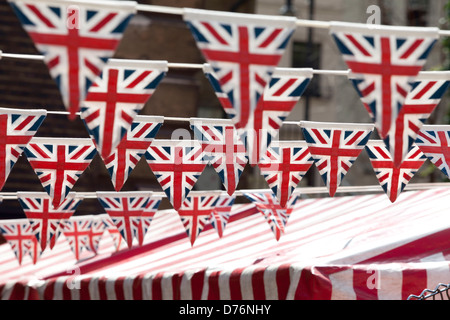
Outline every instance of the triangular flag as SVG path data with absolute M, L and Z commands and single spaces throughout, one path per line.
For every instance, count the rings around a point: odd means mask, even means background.
M 106 229 L 105 225 L 102 219 L 102 218 L 97 215 L 93 215 L 92 218 L 92 222 L 89 235 L 89 251 L 96 253 L 94 254 L 98 254 L 98 250 L 100 242 Z
M 219 176 L 228 194 L 232 195 L 235 191 L 242 173 L 247 162 L 247 159 L 244 146 L 238 135 L 236 130 L 231 120 L 221 119 L 190 118 L 191 129 L 194 131 L 194 135 L 201 144 L 204 156 L 213 167 Z
M 182 203 L 194 186 L 207 164 L 200 143 L 196 140 L 165 140 L 155 139 L 150 146 L 145 155 L 148 164 L 168 198 L 174 209 L 177 210 L 181 207 Z
M 135 118 L 150 98 L 168 69 L 166 61 L 124 60 L 114 59 L 110 59 L 100 75 L 91 86 L 84 101 L 81 103 L 81 117 L 101 156 L 105 159 L 114 152 L 125 134 L 130 128 Z
M 383 141 L 379 140 L 370 140 L 365 147 L 370 159 L 373 169 L 380 184 L 389 198 L 391 202 L 395 202 L 400 194 L 414 175 L 426 161 L 426 158 L 417 146 L 413 145 L 409 152 L 403 161 L 399 166 L 395 165 L 390 154 Z
M 14 165 L 26 146 L 39 128 L 46 116 L 46 110 L 26 110 L 18 109 L 0 108 L 0 190 L 2 189 Z
M 400 111 L 396 120 L 389 131 L 384 141 L 391 155 L 396 166 L 400 166 L 406 156 L 409 152 L 415 140 L 418 132 L 429 117 L 440 101 L 447 89 L 450 83 L 450 72 L 430 71 L 432 72 L 420 72 L 414 83 L 412 90 L 408 94 L 404 104 Z
M 155 137 L 164 120 L 165 117 L 137 115 L 130 128 L 121 141 L 113 153 L 104 159 L 103 159 L 106 167 L 111 177 L 112 182 L 116 191 L 120 191 L 124 184 L 127 180 L 129 175 L 143 156 Z
M 16 257 L 20 266 L 22 264 L 24 257 L 29 256 L 32 260 L 33 264 L 35 264 L 42 254 L 42 250 L 40 245 L 34 234 L 31 226 L 28 219 L 11 219 L 7 220 L 0 221 L 0 231 L 5 239 L 9 244 Z
M 308 149 L 308 144 L 304 141 L 274 141 L 268 148 L 265 155 L 261 159 L 258 165 L 262 174 L 279 201 L 281 207 L 285 207 L 291 195 L 314 162 L 312 157 Z
M 183 225 L 189 238 L 191 245 L 193 245 L 198 236 L 206 224 L 208 224 L 212 213 L 222 191 L 192 191 L 183 202 L 182 206 L 177 210 Z
M 341 183 L 346 174 L 365 146 L 374 128 L 373 124 L 347 123 L 334 123 L 320 122 L 302 121 L 298 124 L 302 127 L 302 131 L 315 164 L 324 182 L 328 189 L 330 196 L 333 197 L 338 187 Z
M 228 97 L 234 112 L 234 121 L 237 127 L 244 127 L 247 122 L 252 110 L 254 110 L 266 84 L 269 80 L 274 69 L 278 64 L 295 29 L 295 17 L 277 16 L 212 11 L 185 8 L 183 18 L 189 27 L 197 44 L 205 59 L 212 67 L 219 81 L 221 89 Z
M 117 227 L 128 246 L 128 249 L 132 247 L 134 238 L 139 239 L 138 235 L 140 230 L 140 218 L 148 203 L 151 193 L 147 191 L 132 191 L 128 192 L 97 192 L 97 198 L 106 212 L 111 218 L 115 226 Z
M 66 239 L 77 261 L 81 259 L 83 251 L 92 252 L 90 242 L 91 227 L 93 222 L 92 215 L 83 215 L 81 216 L 73 216 L 69 219 L 64 222 L 64 227 L 63 232 Z
M 289 200 L 285 208 L 282 208 L 274 194 L 271 192 L 266 192 L 263 191 L 259 192 L 244 192 L 244 194 L 248 199 L 252 201 L 260 213 L 262 213 L 264 217 L 269 224 L 273 233 L 278 241 L 284 232 L 288 220 L 299 197 L 299 193 L 297 192 L 294 193 Z
M 73 214 L 75 211 L 81 200 L 75 196 L 75 193 L 69 193 L 63 202 L 58 207 L 53 207 L 50 196 L 43 192 L 17 192 L 17 197 L 22 208 L 31 225 L 33 233 L 39 242 L 42 250 L 44 250 L 49 245 L 52 238 L 57 232 L 61 220 L 69 214 Z
M 109 233 L 113 241 L 113 244 L 115 248 L 115 251 L 119 251 L 121 248 L 124 242 L 119 230 L 117 228 L 111 218 L 108 214 L 102 214 L 98 216 L 100 217 L 104 224 L 105 230 L 105 231 Z
M 140 229 L 138 235 L 138 243 L 142 246 L 144 242 L 145 237 L 152 222 L 154 217 L 157 212 L 162 199 L 162 196 L 152 194 L 150 198 L 146 207 L 142 213 L 140 219 Z
M 437 28 L 409 27 L 387 26 L 352 23 L 331 22 L 330 32 L 351 72 L 349 76 L 374 122 L 379 135 L 382 139 L 386 138 L 391 127 L 395 123 L 398 114 L 405 101 L 407 95 L 410 91 L 417 75 L 425 63 L 428 55 L 439 36 Z
M 132 1 L 97 1 L 67 0 L 8 0 L 25 29 L 37 48 L 44 56 L 44 60 L 51 76 L 55 81 L 60 91 L 65 108 L 70 112 L 70 119 L 74 119 L 79 106 L 92 82 L 101 72 L 107 60 L 113 56 L 117 47 L 130 20 L 136 12 L 136 3 Z
M 236 195 L 221 194 L 218 199 L 211 215 L 210 220 L 211 224 L 216 230 L 219 236 L 222 237 L 224 233 L 226 227 L 229 221 L 230 217 L 231 210 L 236 198 Z
M 433 164 L 447 177 L 450 178 L 450 125 L 424 125 L 418 134 L 415 143 L 430 161 Z
M 48 138 L 34 137 L 29 143 L 25 150 L 25 153 L 30 164 L 37 175 L 42 185 L 52 200 L 52 205 L 57 208 L 64 200 L 76 183 L 82 174 L 90 164 L 96 153 L 95 147 L 90 138 Z

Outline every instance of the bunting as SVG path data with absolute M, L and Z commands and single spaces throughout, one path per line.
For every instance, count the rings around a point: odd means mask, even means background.
M 332 123 L 318 122 L 302 121 L 298 124 L 302 127 L 302 131 L 315 164 L 324 182 L 328 189 L 330 196 L 333 197 L 338 187 L 341 183 L 346 174 L 365 146 L 373 130 L 374 125 L 368 124 L 358 124 Z
M 151 192 L 143 191 L 138 191 L 134 192 L 97 192 L 97 198 L 106 212 L 111 218 L 114 224 L 120 232 L 120 233 L 130 249 L 133 244 L 133 239 L 139 239 L 140 225 L 141 216 L 147 205 L 151 196 Z
M 313 75 L 313 69 L 276 68 L 271 79 L 266 85 L 264 89 L 263 94 L 258 103 L 255 110 L 250 114 L 248 122 L 244 128 L 239 127 L 238 132 L 245 145 L 250 165 L 254 166 L 258 164 L 271 142 L 278 137 L 279 130 L 283 123 L 300 99 L 303 93 L 307 87 Z
M 3 189 L 5 183 L 11 171 L 17 160 L 31 139 L 36 133 L 46 116 L 47 112 L 41 109 L 31 110 L 0 108 L 0 190 Z
M 130 129 L 135 118 L 150 98 L 168 69 L 166 61 L 148 61 L 117 59 L 110 59 L 99 77 L 93 82 L 81 107 L 81 117 L 91 137 L 95 144 L 100 155 L 105 159 L 113 153 L 121 141 L 126 132 Z
M 330 32 L 347 65 L 351 71 L 350 78 L 370 116 L 373 120 L 378 133 L 382 139 L 386 138 L 404 103 L 407 95 L 411 90 L 416 77 L 426 61 L 427 57 L 438 37 L 438 28 L 383 26 L 371 26 L 364 24 L 331 22 Z
M 163 196 L 152 194 L 149 200 L 147 205 L 143 211 L 140 218 L 139 225 L 139 230 L 137 239 L 140 246 L 144 245 L 144 240 L 153 219 L 158 210 L 160 204 Z
M 20 266 L 22 263 L 24 258 L 28 256 L 31 258 L 33 264 L 36 264 L 42 253 L 39 243 L 34 234 L 31 226 L 28 219 L 13 219 L 9 220 L 4 220 L 0 222 L 0 231 L 3 236 L 10 246 L 15 255 Z
M 210 217 L 210 222 L 213 227 L 217 232 L 220 238 L 223 236 L 227 223 L 229 222 L 231 209 L 235 201 L 236 197 L 235 195 L 221 194 L 218 199 L 215 205 L 212 213 Z
M 231 13 L 185 8 L 183 18 L 190 29 L 198 47 L 205 59 L 211 66 L 222 92 L 228 97 L 226 109 L 234 109 L 226 112 L 233 115 L 233 121 L 238 128 L 245 126 L 261 95 L 266 84 L 270 80 L 272 72 L 279 62 L 284 52 L 295 27 L 295 17 L 270 16 L 240 13 Z
M 114 152 L 103 160 L 108 171 L 111 177 L 112 182 L 116 191 L 120 191 L 124 184 L 127 180 L 129 175 L 145 153 L 159 130 L 164 120 L 165 117 L 137 115 L 130 128 L 124 136 Z
M 276 196 L 280 206 L 285 208 L 291 195 L 314 162 L 307 145 L 306 141 L 276 141 L 267 149 L 266 153 L 261 159 L 258 165 L 266 181 L 273 192 Z
M 277 241 L 278 241 L 284 232 L 288 220 L 297 201 L 299 197 L 299 193 L 297 192 L 294 193 L 289 200 L 285 208 L 282 208 L 274 194 L 271 192 L 266 192 L 263 191 L 259 192 L 244 192 L 244 194 L 255 206 L 258 210 L 264 217 L 268 223 Z
M 396 201 L 398 197 L 415 174 L 421 167 L 426 160 L 426 158 L 417 146 L 413 145 L 409 152 L 399 166 L 395 165 L 391 155 L 382 140 L 370 140 L 365 147 L 378 180 L 380 184 L 392 203 Z
M 37 175 L 43 187 L 51 198 L 53 208 L 57 207 L 62 203 L 91 162 L 96 153 L 95 146 L 89 138 L 48 138 L 34 137 L 29 143 L 25 150 L 25 153 L 30 164 Z
M 450 83 L 450 72 L 420 72 L 418 76 L 406 98 L 405 103 L 398 113 L 398 117 L 391 127 L 385 139 L 386 146 L 391 154 L 395 165 L 400 166 L 404 159 L 411 149 L 419 131 L 439 103 L 442 97 L 446 91 Z
M 87 91 L 92 83 L 102 70 L 107 60 L 112 57 L 130 20 L 136 12 L 136 3 L 131 1 L 119 1 L 41 0 L 8 0 L 25 30 L 33 41 L 38 51 L 42 53 L 50 74 L 58 86 L 64 106 L 70 113 L 69 119 L 74 119 L 79 109 L 79 104 L 85 97 Z
M 73 216 L 64 222 L 64 227 L 63 232 L 66 239 L 77 261 L 82 260 L 82 252 L 92 252 L 91 247 L 91 237 L 90 239 L 92 225 L 93 221 L 91 216 Z
M 177 210 L 183 225 L 189 238 L 191 245 L 193 245 L 198 236 L 205 226 L 210 222 L 210 218 L 221 193 L 221 191 L 192 191 L 184 200 L 181 207 Z
M 450 125 L 424 125 L 418 134 L 415 143 L 430 161 L 433 165 L 437 167 L 446 177 L 450 178 Z
M 111 218 L 108 214 L 100 214 L 99 217 L 103 222 L 104 224 L 105 232 L 108 232 L 112 238 L 115 249 L 116 252 L 120 250 L 124 241 L 119 230 L 117 228 Z
M 190 123 L 195 136 L 201 144 L 204 157 L 213 167 L 219 176 L 228 194 L 232 195 L 235 191 L 242 173 L 247 163 L 247 159 L 244 145 L 240 139 L 234 126 L 230 120 L 222 119 L 191 118 Z
M 100 242 L 106 229 L 105 225 L 102 218 L 97 215 L 93 215 L 91 219 L 92 219 L 92 222 L 89 235 L 88 234 L 89 240 L 89 249 L 87 249 L 95 254 L 98 254 L 98 250 Z
M 60 221 L 69 215 L 73 215 L 81 200 L 75 196 L 75 193 L 69 193 L 63 202 L 57 207 L 53 207 L 50 196 L 43 192 L 17 192 L 17 198 L 32 228 L 32 231 L 39 243 L 43 252 L 50 243 L 53 236 L 57 233 Z
M 194 186 L 199 177 L 202 173 L 207 164 L 203 154 L 201 144 L 196 140 L 163 140 L 155 139 L 150 146 L 145 155 L 148 164 L 168 198 L 174 209 L 177 210 L 181 208 L 182 203 Z

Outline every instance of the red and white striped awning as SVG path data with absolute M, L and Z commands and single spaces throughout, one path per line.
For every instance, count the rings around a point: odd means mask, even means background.
M 25 260 L 20 267 L 8 243 L 0 246 L 0 298 L 5 299 L 203 299 L 225 300 L 254 299 L 405 299 L 411 294 L 419 295 L 425 288 L 433 288 L 440 283 L 448 283 L 450 278 L 450 188 L 403 192 L 394 204 L 383 194 L 300 200 L 289 218 L 284 235 L 277 241 L 264 218 L 252 204 L 235 205 L 222 239 L 209 225 L 200 235 L 192 247 L 175 210 L 162 210 L 157 213 L 151 225 L 144 245 L 115 251 L 111 237 L 106 232 L 101 241 L 98 254 L 77 262 L 62 235 L 53 249 L 45 251 L 35 266 L 30 260 Z

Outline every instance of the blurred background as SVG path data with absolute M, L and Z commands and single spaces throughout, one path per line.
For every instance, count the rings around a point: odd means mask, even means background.
M 300 19 L 310 19 L 326 21 L 342 21 L 366 23 L 371 14 L 367 9 L 370 5 L 377 5 L 380 9 L 381 25 L 430 26 L 448 29 L 449 3 L 443 0 L 428 1 L 424 0 L 371 1 L 361 0 L 233 0 L 229 1 L 213 0 L 168 0 L 160 1 L 138 0 L 139 3 L 165 6 L 198 8 L 234 12 L 295 16 Z M 205 62 L 181 16 L 139 12 L 131 21 L 116 53 L 115 58 L 158 60 L 183 63 L 201 63 Z M 182 117 L 197 117 L 226 118 L 224 113 L 209 83 L 200 70 L 180 69 L 170 69 L 140 114 Z M 60 94 L 44 63 L 40 61 L 10 59 L 4 58 L 0 63 L 0 107 L 11 108 L 44 108 L 48 110 L 64 111 Z M 305 93 L 287 120 L 300 120 L 369 123 L 370 119 L 354 89 L 347 78 L 342 76 L 315 75 Z M 316 69 L 347 70 L 340 54 L 326 29 L 315 29 L 299 27 L 295 31 L 279 67 L 311 67 Z M 39 54 L 6 1 L 0 0 L 0 50 L 9 53 Z M 74 192 L 114 191 L 109 175 L 98 154 L 74 186 Z M 36 136 L 65 137 L 89 137 L 81 120 L 69 121 L 66 115 L 48 115 Z M 2 191 L 6 192 L 27 191 L 44 191 L 37 177 L 23 154 L 14 167 Z M 145 190 L 162 191 L 146 161 L 142 158 L 121 190 Z M 341 185 L 379 185 L 366 154 L 362 152 Z M 442 37 L 432 51 L 423 70 L 449 70 L 449 42 Z M 246 166 L 237 189 L 267 188 L 267 184 L 257 167 Z M 212 167 L 207 167 L 195 186 L 195 190 L 212 190 L 223 189 L 219 178 Z M 411 181 L 442 181 L 446 178 L 428 161 Z M 6 200 L 0 206 L 0 219 L 22 218 L 24 215 L 18 201 Z M 449 122 L 449 95 L 448 92 L 427 123 L 445 124 Z M 104 213 L 96 199 L 84 199 L 75 215 Z M 156 138 L 170 138 L 175 129 L 189 129 L 186 122 L 166 122 L 161 128 Z M 280 130 L 280 140 L 294 140 L 303 139 L 299 126 L 285 125 Z M 306 186 L 324 186 L 314 165 L 300 184 Z M 160 208 L 172 208 L 166 198 Z

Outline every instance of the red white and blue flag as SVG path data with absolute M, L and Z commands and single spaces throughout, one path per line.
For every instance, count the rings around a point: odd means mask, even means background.
M 446 177 L 450 178 L 450 125 L 424 125 L 418 134 L 415 143 L 430 161 L 433 165 L 437 167 Z
M 369 139 L 374 127 L 372 124 L 348 123 L 333 123 L 319 122 L 301 121 L 300 124 L 303 134 L 308 146 L 308 149 L 312 156 L 315 164 L 324 182 L 328 189 L 330 196 L 333 197 L 346 174 L 365 146 Z
M 419 170 L 426 160 L 425 156 L 417 146 L 413 145 L 409 152 L 399 166 L 395 164 L 389 151 L 382 140 L 370 140 L 365 147 L 377 178 L 380 184 L 392 203 L 396 201 L 398 197 L 415 174 Z
M 129 130 L 124 136 L 114 152 L 103 160 L 106 167 L 111 177 L 112 182 L 116 191 L 120 191 L 127 180 L 129 175 L 143 156 L 155 137 L 164 120 L 164 117 L 138 115 L 134 120 Z
M 82 215 L 80 216 L 73 216 L 65 221 L 64 222 L 64 227 L 63 232 L 67 242 L 69 245 L 77 261 L 83 258 L 83 252 L 89 253 L 93 253 L 91 249 L 91 229 L 93 221 L 91 215 Z
M 442 72 L 438 71 L 420 72 L 412 89 L 408 94 L 405 103 L 401 109 L 395 122 L 392 126 L 384 140 L 388 149 L 392 156 L 394 162 L 398 167 L 413 146 L 413 144 L 417 137 L 417 134 L 441 100 L 450 83 L 450 72 L 446 71 Z
M 37 175 L 42 185 L 52 200 L 52 206 L 57 207 L 61 204 L 74 186 L 82 174 L 90 164 L 96 153 L 95 147 L 90 138 L 48 138 L 34 137 L 29 143 L 25 150 L 25 153 L 30 164 Z
M 121 234 L 128 246 L 128 249 L 132 247 L 134 238 L 139 239 L 138 235 L 140 231 L 140 224 L 141 216 L 147 205 L 151 196 L 151 192 L 143 191 L 136 191 L 134 192 L 97 192 L 97 198 Z
M 29 219 L 12 219 L 8 220 L 4 220 L 0 222 L 0 232 L 9 244 L 17 259 L 19 265 L 21 265 L 25 257 L 29 256 L 34 264 L 35 264 L 42 254 L 42 250 L 32 230 L 32 228 L 28 220 Z
M 298 102 L 313 76 L 313 69 L 304 69 L 276 68 L 271 78 L 264 88 L 263 94 L 258 103 L 255 110 L 250 114 L 249 119 L 245 127 L 238 127 L 238 133 L 245 145 L 250 165 L 254 166 L 258 164 L 261 158 L 265 153 L 267 148 L 278 136 L 279 130 L 282 125 L 284 120 L 288 117 L 292 110 Z
M 274 141 L 268 148 L 265 155 L 261 159 L 258 165 L 260 170 L 269 186 L 278 199 L 280 206 L 285 208 L 292 194 L 304 176 L 308 171 L 314 162 L 307 145 L 306 141 Z
M 55 81 L 60 91 L 63 103 L 66 108 L 70 113 L 70 118 L 74 119 L 80 103 L 85 97 L 86 92 L 94 80 L 101 72 L 107 60 L 114 55 L 115 51 L 130 20 L 136 12 L 135 3 L 131 1 L 88 1 L 56 0 L 9 0 L 10 3 L 22 25 L 33 41 L 38 51 L 42 53 L 50 74 Z
M 232 195 L 235 191 L 242 173 L 248 160 L 247 159 L 244 145 L 240 139 L 234 126 L 231 120 L 221 119 L 191 118 L 190 122 L 194 135 L 202 146 L 204 157 L 213 167 L 219 176 L 228 194 Z
M 98 250 L 100 242 L 106 229 L 105 225 L 102 218 L 97 215 L 93 215 L 91 219 L 92 219 L 92 222 L 89 235 L 89 251 L 91 251 L 96 254 L 98 254 Z
M 114 152 L 121 141 L 126 132 L 130 129 L 135 118 L 150 98 L 168 69 L 166 61 L 147 61 L 110 59 L 99 77 L 94 81 L 89 90 L 86 97 L 81 106 L 81 117 L 102 158 L 105 159 Z
M 218 199 L 215 205 L 212 213 L 210 218 L 210 222 L 213 227 L 218 233 L 219 237 L 223 236 L 227 223 L 229 222 L 231 209 L 235 201 L 236 197 L 235 195 L 221 194 Z
M 76 197 L 74 193 L 69 193 L 63 202 L 57 207 L 53 207 L 51 199 L 45 192 L 17 192 L 17 198 L 32 228 L 32 231 L 39 243 L 42 250 L 45 250 L 52 238 L 58 231 L 61 220 L 69 215 L 74 213 L 81 201 L 81 199 Z
M 370 116 L 373 120 L 376 128 L 381 138 L 385 139 L 405 101 L 407 94 L 411 91 L 415 79 L 425 63 L 429 53 L 438 38 L 438 29 L 434 28 L 383 26 L 376 26 L 364 24 L 331 22 L 330 32 L 351 72 L 349 76 Z
M 227 109 L 235 109 L 226 113 L 232 114 L 234 123 L 239 127 L 244 127 L 256 106 L 266 84 L 270 80 L 272 72 L 279 62 L 284 52 L 295 27 L 295 17 L 270 16 L 240 13 L 232 13 L 193 9 L 184 9 L 184 19 L 189 27 L 196 42 L 205 59 L 211 66 L 218 81 L 213 86 L 217 84 L 221 89 L 214 89 L 227 95 Z
M 271 192 L 260 191 L 262 192 L 244 192 L 244 194 L 255 206 L 258 210 L 264 217 L 269 224 L 272 231 L 275 236 L 276 240 L 279 240 L 281 236 L 285 231 L 286 225 L 292 211 L 299 197 L 299 193 L 297 191 L 292 195 L 287 204 L 285 208 L 281 207 L 275 195 Z
M 111 237 L 113 241 L 113 245 L 114 245 L 116 251 L 118 251 L 124 246 L 124 241 L 119 230 L 117 228 L 111 218 L 108 214 L 101 214 L 97 216 L 99 217 L 98 218 L 102 220 L 104 224 L 105 232 L 107 232 Z
M 207 164 L 207 160 L 204 159 L 204 155 L 201 144 L 196 140 L 171 140 L 155 139 L 148 149 L 145 155 L 148 164 L 168 198 L 174 209 L 178 210 L 187 196 L 194 186 Z
M 193 245 L 203 228 L 210 222 L 210 218 L 212 213 L 222 191 L 192 191 L 183 202 L 182 206 L 177 211 L 183 225 L 189 238 L 191 245 Z
M 11 170 L 29 142 L 36 133 L 46 116 L 46 110 L 26 110 L 18 109 L 0 108 L 0 190 L 3 188 Z
M 140 246 L 141 245 L 142 246 L 144 242 L 146 236 L 154 217 L 158 210 L 160 204 L 162 200 L 162 196 L 152 194 L 147 204 L 147 205 L 143 211 L 140 218 L 140 228 L 137 239 Z

